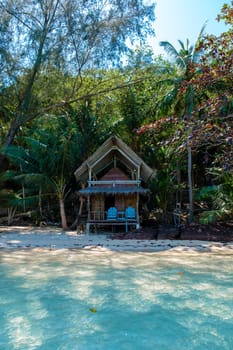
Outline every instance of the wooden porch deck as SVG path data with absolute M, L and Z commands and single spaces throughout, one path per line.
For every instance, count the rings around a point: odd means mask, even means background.
M 107 219 L 107 212 L 100 212 L 94 211 L 96 212 L 90 212 L 90 217 L 87 221 L 87 232 L 89 232 L 92 226 L 93 228 L 94 226 L 94 230 L 97 231 L 97 228 L 103 226 L 107 227 L 107 226 L 111 227 L 112 231 L 113 231 L 115 226 L 125 226 L 125 231 L 128 232 L 129 227 L 135 226 L 135 228 L 138 228 L 139 224 L 137 218 L 133 219 L 129 219 L 125 217 L 125 211 L 119 211 L 116 219 Z

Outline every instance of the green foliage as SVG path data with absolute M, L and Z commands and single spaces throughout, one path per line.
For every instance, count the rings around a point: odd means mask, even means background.
M 81 156 L 78 147 L 80 136 L 78 132 L 72 129 L 64 118 L 57 119 L 51 118 L 52 123 L 48 122 L 46 126 L 41 125 L 41 129 L 30 130 L 31 136 L 27 136 L 17 140 L 21 145 L 13 145 L 9 146 L 5 149 L 5 153 L 13 163 L 16 168 L 14 179 L 19 185 L 21 189 L 20 198 L 17 203 L 18 205 L 22 204 L 26 207 L 30 206 L 34 208 L 36 203 L 40 209 L 42 215 L 42 202 L 46 203 L 52 198 L 57 198 L 58 201 L 64 201 L 70 190 L 68 184 L 73 173 L 76 168 Z
M 128 1 L 106 2 L 104 8 L 102 0 L 56 2 L 40 1 L 8 1 L 1 2 L 0 37 L 1 84 L 0 89 L 0 144 L 13 144 L 5 151 L 12 160 L 11 168 L 16 172 L 8 173 L 10 180 L 0 179 L 1 184 L 0 197 L 2 206 L 19 205 L 33 208 L 49 206 L 55 197 L 64 200 L 71 191 L 70 180 L 75 169 L 113 133 L 121 137 L 151 166 L 157 170 L 157 177 L 151 185 L 153 190 L 152 203 L 163 212 L 165 220 L 168 211 L 174 207 L 174 193 L 180 192 L 189 169 L 189 188 L 201 188 L 194 198 L 199 204 L 204 203 L 205 211 L 202 215 L 204 221 L 230 218 L 232 214 L 232 111 L 232 28 L 218 37 L 207 36 L 200 42 L 202 31 L 195 45 L 178 40 L 178 48 L 167 42 L 161 43 L 169 57 L 169 62 L 160 57 L 154 57 L 150 47 L 141 46 L 133 50 L 127 47 L 127 39 L 144 39 L 150 31 L 154 7 L 140 1 Z M 225 5 L 219 18 L 232 25 L 232 5 Z M 224 169 L 225 174 L 216 173 L 213 167 Z M 186 153 L 188 148 L 192 163 L 188 163 Z M 125 65 L 119 65 L 123 57 Z M 190 180 L 196 180 L 194 187 Z
M 125 91 L 122 97 L 121 103 L 120 103 L 122 115 L 125 120 L 124 123 L 126 126 L 128 130 L 128 132 L 131 132 L 137 128 L 141 125 L 142 120 L 140 120 L 140 109 L 139 111 L 140 106 L 138 104 L 137 97 L 135 93 L 132 89 L 127 89 L 129 90 Z
M 208 186 L 201 189 L 197 192 L 196 196 L 196 200 L 200 202 L 205 202 L 207 208 L 200 216 L 200 221 L 203 223 L 208 223 L 213 222 L 219 220 L 224 220 L 231 219 L 233 214 L 233 175 L 231 172 L 223 174 L 219 169 L 213 169 L 209 171 L 215 176 L 219 183 L 220 184 L 213 186 Z
M 10 180 L 12 182 L 14 178 L 14 176 L 12 172 L 11 171 L 7 171 L 3 173 L 0 173 L 0 208 L 4 209 L 9 208 L 15 205 L 15 203 L 19 197 L 18 196 L 10 186 L 9 184 Z
M 11 144 L 20 127 L 26 125 L 33 119 L 57 108 L 63 106 L 77 98 L 82 82 L 82 71 L 92 67 L 110 67 L 120 63 L 123 55 L 131 50 L 127 43 L 129 39 L 132 43 L 136 40 L 144 41 L 147 35 L 154 33 L 151 24 L 154 19 L 154 5 L 146 4 L 140 0 L 120 0 L 115 2 L 99 0 L 80 1 L 70 0 L 61 2 L 56 0 L 16 1 L 7 0 L 0 2 L 1 15 L 0 22 L 0 57 L 2 89 L 8 89 L 11 85 L 16 91 L 14 98 L 17 107 L 13 109 L 11 103 L 4 102 L 10 106 L 10 123 L 5 139 L 5 145 Z M 73 78 L 72 85 L 67 84 L 67 75 Z M 54 78 L 59 75 L 59 80 Z M 9 96 L 5 93 L 5 98 Z
M 156 160 L 157 165 L 156 166 L 157 171 L 156 176 L 150 184 L 150 188 L 152 192 L 152 196 L 151 198 L 154 202 L 154 206 L 160 208 L 162 213 L 161 218 L 162 221 L 167 222 L 169 221 L 168 209 L 172 207 L 172 205 L 176 188 L 176 157 L 174 153 L 175 150 L 171 147 L 166 147 L 162 146 L 164 147 L 157 148 L 154 156 Z

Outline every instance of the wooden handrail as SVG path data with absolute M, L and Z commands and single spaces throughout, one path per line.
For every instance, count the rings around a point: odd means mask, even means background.
M 140 180 L 98 180 L 89 180 L 88 182 L 88 186 L 91 187 L 93 185 L 112 185 L 114 187 L 116 185 L 135 185 L 139 186 L 141 182 Z
M 89 220 L 94 221 L 99 221 L 107 222 L 111 221 L 107 219 L 107 211 L 101 211 L 95 210 L 97 211 L 90 211 L 90 216 Z M 137 221 L 137 217 L 136 217 L 133 219 L 128 218 L 124 216 L 125 211 L 119 211 L 117 217 L 115 221 L 120 221 L 124 222 L 131 221 Z

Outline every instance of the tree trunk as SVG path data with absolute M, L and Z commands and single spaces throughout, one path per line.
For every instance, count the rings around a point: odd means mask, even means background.
M 181 205 L 182 203 L 182 198 L 181 181 L 181 175 L 180 166 L 180 162 L 178 159 L 176 166 L 176 173 L 177 183 L 176 200 L 176 207 L 177 205 L 177 204 Z
M 71 231 L 72 230 L 76 229 L 78 224 L 79 224 L 81 218 L 84 202 L 85 200 L 83 196 L 81 196 L 80 199 L 80 205 L 78 213 L 76 218 L 70 227 Z
M 190 132 L 190 128 L 189 126 L 188 135 L 187 145 L 188 159 L 188 179 L 189 197 L 189 223 L 192 223 L 193 219 L 193 190 L 192 173 L 192 150 L 190 144 L 190 136 L 191 138 Z
M 4 145 L 6 148 L 11 144 L 12 144 L 16 134 L 20 126 L 21 126 L 20 117 L 21 116 L 17 115 L 10 126 Z
M 43 217 L 42 206 L 42 191 L 41 186 L 40 186 L 38 202 L 39 210 L 41 218 Z
M 60 213 L 61 217 L 62 227 L 64 230 L 67 230 L 68 226 L 67 228 L 67 222 L 65 210 L 64 201 L 62 197 L 60 200 L 59 198 Z
M 188 123 L 187 142 L 187 149 L 188 175 L 188 179 L 189 199 L 189 216 L 188 220 L 191 224 L 193 220 L 193 191 L 192 170 L 192 151 L 191 147 L 192 133 L 192 128 L 190 124 L 191 122 L 191 113 L 193 109 L 193 94 L 192 87 L 189 86 L 188 89 L 186 97 L 186 102 L 185 113 L 186 119 Z
M 47 19 L 44 23 L 44 27 L 42 30 L 41 36 L 38 49 L 35 60 L 34 66 L 32 67 L 31 74 L 27 83 L 25 89 L 23 93 L 23 97 L 19 104 L 17 109 L 15 118 L 11 124 L 5 142 L 5 148 L 12 144 L 17 133 L 20 127 L 25 123 L 26 123 L 29 117 L 29 108 L 31 100 L 32 95 L 32 91 L 36 78 L 38 72 L 40 68 L 43 57 L 43 51 L 48 30 L 49 23 Z

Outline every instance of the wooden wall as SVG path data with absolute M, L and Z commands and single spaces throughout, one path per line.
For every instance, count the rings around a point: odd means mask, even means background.
M 129 206 L 133 206 L 136 210 L 136 204 L 137 198 L 136 194 L 132 193 L 132 194 L 125 195 L 121 194 L 116 194 L 114 197 L 114 201 L 112 202 L 112 206 L 115 206 L 118 210 L 119 211 L 123 211 Z M 107 211 L 108 207 L 106 207 L 104 194 L 100 194 L 91 197 L 91 211 L 100 212 L 102 212 Z

